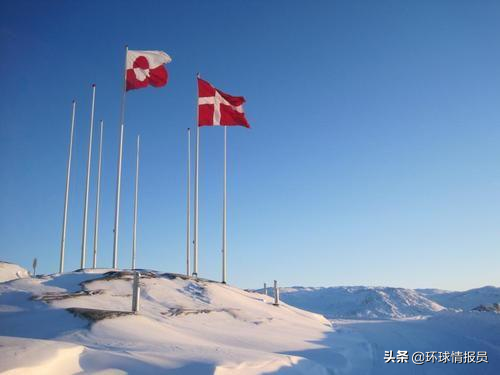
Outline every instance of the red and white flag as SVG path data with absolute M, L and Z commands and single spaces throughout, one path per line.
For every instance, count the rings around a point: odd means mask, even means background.
M 217 89 L 208 82 L 198 77 L 198 126 L 242 126 L 251 128 L 245 117 L 243 106 L 245 102 L 245 98 L 241 96 L 232 96 Z
M 128 50 L 126 58 L 126 91 L 147 87 L 149 85 L 156 87 L 161 87 L 167 84 L 168 78 L 168 73 L 164 65 L 172 60 L 169 55 L 162 51 L 152 51 Z

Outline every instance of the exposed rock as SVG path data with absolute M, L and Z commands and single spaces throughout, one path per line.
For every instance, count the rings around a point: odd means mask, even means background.
M 114 318 L 122 316 L 133 315 L 134 313 L 130 311 L 120 311 L 102 310 L 96 309 L 82 308 L 73 307 L 65 309 L 70 312 L 75 316 L 86 319 L 92 322 L 94 322 L 105 319 Z

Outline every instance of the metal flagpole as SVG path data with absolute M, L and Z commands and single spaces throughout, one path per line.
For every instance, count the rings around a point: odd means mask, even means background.
M 87 227 L 88 205 L 89 188 L 91 165 L 91 156 L 92 150 L 93 130 L 94 121 L 95 99 L 95 95 L 96 85 L 92 83 L 92 101 L 91 114 L 90 127 L 89 140 L 88 155 L 87 166 L 86 185 L 85 190 L 84 209 L 82 238 L 81 261 L 80 267 L 81 269 L 85 268 L 86 251 L 87 243 Z
M 187 154 L 188 152 L 187 159 L 187 224 L 186 233 L 187 237 L 186 248 L 186 275 L 189 276 L 190 272 L 190 234 L 191 236 L 190 229 L 190 219 L 191 221 L 190 212 L 190 203 L 191 185 L 190 187 L 191 181 L 191 132 L 189 127 L 187 130 L 188 143 L 187 146 Z
M 96 268 L 97 257 L 98 237 L 99 215 L 100 198 L 101 180 L 102 153 L 103 131 L 103 122 L 101 119 L 100 124 L 100 136 L 99 147 L 98 168 L 96 202 L 95 216 L 94 229 L 93 254 L 93 268 Z
M 140 137 L 138 134 L 137 138 L 136 149 L 136 164 L 135 187 L 134 210 L 133 233 L 133 237 L 132 260 L 132 269 L 135 269 L 136 261 L 136 241 L 137 237 L 136 235 L 137 223 L 138 201 L 138 189 L 139 167 L 139 163 L 140 141 Z
M 198 104 L 197 102 L 196 115 L 197 120 L 196 123 L 196 143 L 195 170 L 194 205 L 194 242 L 193 271 L 193 276 L 197 277 L 198 273 L 198 213 L 198 188 L 199 166 L 199 150 L 200 132 L 200 128 L 198 122 Z
M 67 216 L 70 179 L 72 152 L 73 138 L 75 118 L 76 106 L 76 102 L 77 101 L 73 100 L 72 105 L 72 113 L 71 122 L 70 139 L 69 150 L 67 166 L 66 185 L 63 214 L 62 235 L 61 239 L 60 260 L 59 271 L 61 274 L 64 270 L 65 242 L 66 238 Z
M 119 220 L 120 200 L 121 178 L 122 161 L 123 147 L 124 125 L 125 106 L 126 92 L 126 62 L 128 50 L 128 46 L 125 46 L 125 59 L 124 74 L 123 93 L 121 103 L 120 139 L 119 148 L 119 153 L 117 171 L 116 205 L 115 208 L 114 233 L 113 256 L 113 268 L 116 269 L 118 264 L 118 242 Z
M 224 162 L 223 185 L 223 219 L 222 242 L 222 283 L 226 283 L 226 254 L 227 250 L 226 235 L 226 196 L 227 174 L 227 126 L 224 126 Z

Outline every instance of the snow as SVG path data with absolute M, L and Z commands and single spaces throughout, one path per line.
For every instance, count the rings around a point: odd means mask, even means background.
M 45 340 L 41 340 L 12 337 L 1 337 L 2 351 L 2 369 L 11 369 L 1 373 L 6 375 L 43 374 L 67 373 L 67 374 L 80 372 L 82 370 L 79 364 L 79 359 L 85 347 L 59 341 Z M 22 355 L 22 365 L 19 360 Z
M 336 374 L 360 375 L 365 374 L 411 374 L 418 373 L 434 375 L 447 374 L 500 374 L 500 313 L 471 311 L 472 307 L 480 305 L 489 305 L 499 301 L 499 288 L 489 286 L 464 292 L 455 292 L 436 289 L 421 289 L 417 290 L 385 287 L 296 287 L 280 288 L 280 297 L 288 303 L 304 309 L 324 314 L 332 319 L 333 329 L 320 343 L 325 346 L 321 349 L 287 353 L 305 357 L 330 369 Z M 416 352 L 448 352 L 487 351 L 489 363 L 475 364 L 428 363 L 419 366 L 412 363 L 385 363 L 384 356 L 389 349 L 395 353 L 399 350 L 408 351 L 410 356 Z
M 347 286 L 345 287 L 321 287 L 317 288 L 303 287 L 280 288 L 281 299 L 290 304 L 303 309 L 320 313 L 329 318 L 381 319 L 405 318 L 432 314 L 444 310 L 444 307 L 411 289 L 383 287 Z
M 425 292 L 427 297 L 450 309 L 457 309 L 467 311 L 479 306 L 480 305 L 491 305 L 495 303 L 500 303 L 500 288 L 492 286 L 486 286 L 484 287 L 461 292 L 440 291 L 436 292 Z
M 334 329 L 323 341 L 324 349 L 298 353 L 289 353 L 304 356 L 334 370 L 336 375 L 393 374 L 462 375 L 469 374 L 495 375 L 500 373 L 500 315 L 485 313 L 465 313 L 443 312 L 428 318 L 387 320 L 332 320 Z M 470 364 L 436 363 L 429 362 L 419 365 L 411 364 L 411 354 L 418 352 L 486 351 L 489 363 Z M 410 358 L 409 363 L 385 363 L 384 358 L 385 352 L 391 350 L 395 353 L 399 350 L 408 351 Z
M 207 280 L 190 278 L 180 275 L 142 270 L 140 312 L 131 314 L 132 272 L 97 269 L 44 276 L 17 278 L 0 284 L 0 374 L 67 374 L 86 373 L 109 374 L 276 374 L 335 374 L 339 375 L 384 374 L 480 374 L 491 375 L 500 373 L 500 313 L 460 311 L 457 304 L 487 304 L 496 299 L 497 288 L 489 287 L 467 293 L 432 290 L 419 291 L 408 289 L 379 287 L 281 288 L 282 298 L 294 298 L 309 309 L 328 313 L 331 319 L 283 303 L 274 307 L 272 297 Z M 385 363 L 384 356 L 386 350 L 407 350 L 410 355 L 417 351 L 487 351 L 489 364 L 439 364 Z M 443 306 L 432 299 L 443 297 Z M 337 316 L 351 316 L 357 319 L 342 319 Z
M 25 269 L 16 264 L 5 262 L 0 261 L 0 282 L 4 282 L 16 279 L 30 277 L 29 272 Z
M 130 272 L 112 272 L 98 270 L 58 274 L 36 278 L 18 279 L 0 284 L 0 303 L 4 308 L 0 312 L 0 372 L 21 373 L 63 373 L 112 371 L 116 373 L 160 373 L 168 370 L 174 373 L 260 374 L 290 369 L 295 373 L 327 374 L 325 367 L 304 357 L 286 353 L 320 348 L 322 339 L 331 329 L 331 323 L 320 315 L 308 312 L 286 305 L 274 306 L 272 298 L 219 283 L 148 271 L 144 271 L 141 280 L 141 310 L 137 315 L 130 314 L 132 276 Z M 114 317 L 95 321 L 86 319 L 76 312 L 85 308 L 86 313 L 104 310 Z M 127 315 L 117 317 L 116 311 Z

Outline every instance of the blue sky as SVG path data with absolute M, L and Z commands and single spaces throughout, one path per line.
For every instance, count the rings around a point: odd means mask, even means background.
M 349 285 L 356 284 L 465 289 L 490 284 L 499 285 L 500 237 L 500 3 L 493 1 L 425 1 L 216 1 L 122 1 L 30 1 L 2 2 L 0 14 L 1 72 L 0 109 L 0 203 L 0 258 L 29 267 L 34 256 L 39 258 L 39 272 L 56 272 L 58 265 L 71 101 L 78 100 L 68 222 L 66 270 L 79 268 L 86 159 L 90 116 L 91 82 L 97 85 L 96 119 L 105 120 L 99 266 L 111 266 L 113 222 L 120 102 L 125 43 L 132 49 L 162 49 L 172 56 L 169 85 L 162 89 L 149 88 L 130 92 L 127 99 L 119 266 L 130 267 L 135 139 L 141 133 L 141 163 L 137 266 L 183 273 L 185 257 L 186 128 L 195 125 L 196 72 L 228 93 L 247 97 L 246 112 L 253 129 L 230 128 L 228 138 L 228 282 L 244 287 L 257 287 L 276 278 L 284 285 Z M 200 276 L 220 279 L 222 179 L 222 128 L 202 128 L 200 178 Z M 89 229 L 93 227 L 97 160 L 93 158 Z

